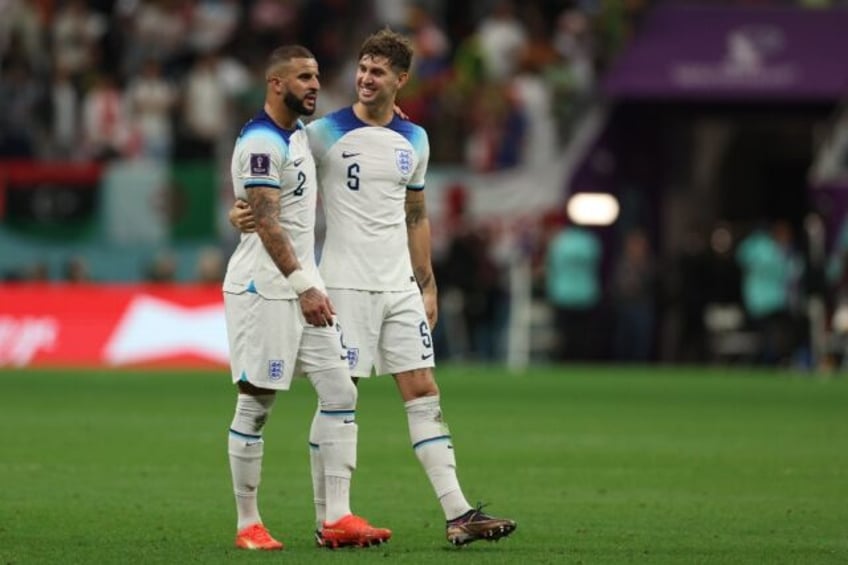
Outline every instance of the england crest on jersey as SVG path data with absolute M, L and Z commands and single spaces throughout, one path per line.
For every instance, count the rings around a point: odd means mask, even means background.
M 412 153 L 410 150 L 402 149 L 395 149 L 396 157 L 396 164 L 399 170 L 402 174 L 406 175 L 410 174 L 412 167 Z

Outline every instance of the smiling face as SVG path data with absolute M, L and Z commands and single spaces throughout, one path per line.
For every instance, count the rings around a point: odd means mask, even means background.
M 277 99 L 282 101 L 289 112 L 299 115 L 311 115 L 316 111 L 317 97 L 320 88 L 318 64 L 314 58 L 293 58 L 279 65 L 276 72 L 271 74 L 268 79 L 269 86 Z
M 395 71 L 386 57 L 367 55 L 363 55 L 359 62 L 356 77 L 356 84 L 357 98 L 360 103 L 367 106 L 379 106 L 387 104 L 394 104 L 395 97 L 398 91 L 406 82 L 408 78 L 408 73 Z

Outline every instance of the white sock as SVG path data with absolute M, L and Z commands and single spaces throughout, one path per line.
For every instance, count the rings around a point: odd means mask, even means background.
M 355 418 L 357 391 L 345 369 L 335 369 L 318 373 L 309 374 L 309 378 L 319 396 L 319 409 L 313 420 L 313 425 L 310 436 L 312 441 L 319 446 L 318 450 L 324 473 L 324 521 L 331 523 L 350 513 L 350 484 L 352 473 L 356 466 L 357 434 L 358 430 Z M 313 489 L 315 493 L 315 478 L 313 474 Z M 316 516 L 319 512 L 316 501 Z
M 257 522 L 261 523 L 257 500 L 258 488 L 260 484 L 264 442 L 262 438 L 262 430 L 274 401 L 275 395 L 254 396 L 239 394 L 237 400 L 235 414 L 229 430 L 228 451 L 237 511 L 237 528 L 240 529 Z
M 327 475 L 326 480 L 327 503 L 325 518 L 326 523 L 333 524 L 343 517 L 351 513 L 349 501 L 350 499 L 350 486 L 351 480 L 350 476 L 346 477 Z
M 472 508 L 465 498 L 460 487 L 456 472 L 456 461 L 449 428 L 442 418 L 439 396 L 426 396 L 406 402 L 405 407 L 407 413 L 410 437 L 416 455 L 424 469 L 431 483 L 448 520 L 458 517 Z
M 316 529 L 320 531 L 326 518 L 326 494 L 325 490 L 326 486 L 323 459 L 321 454 L 320 445 L 321 440 L 318 433 L 318 421 L 320 414 L 320 406 L 315 413 L 310 430 L 309 439 L 309 456 L 313 490 L 313 497 L 315 513 Z

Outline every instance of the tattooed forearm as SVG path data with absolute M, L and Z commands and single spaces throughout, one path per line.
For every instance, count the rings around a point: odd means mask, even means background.
M 419 287 L 423 291 L 435 291 L 435 281 L 431 261 L 430 236 L 430 226 L 426 211 L 425 201 L 423 191 L 408 191 L 406 198 L 405 207 L 409 250 L 414 276 Z
M 287 233 L 281 227 L 279 221 L 280 206 L 279 199 L 279 190 L 267 188 L 253 188 L 248 191 L 248 201 L 253 211 L 256 224 L 256 231 L 268 253 L 280 271 L 286 276 L 300 267 L 297 257 Z
M 407 228 L 412 228 L 418 225 L 423 220 L 427 218 L 426 208 L 424 200 L 416 198 L 415 199 L 407 198 L 405 207 Z
M 419 288 L 423 290 L 428 288 L 432 285 L 435 285 L 435 281 L 431 270 L 427 268 L 420 266 L 414 269 L 414 274 Z

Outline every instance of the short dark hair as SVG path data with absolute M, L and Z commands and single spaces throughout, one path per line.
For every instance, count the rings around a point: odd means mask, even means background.
M 401 34 L 395 32 L 388 28 L 384 28 L 368 37 L 361 46 L 358 59 L 366 56 L 387 58 L 392 68 L 397 72 L 408 72 L 410 68 L 413 54 L 413 48 L 409 39 Z
M 276 48 L 269 55 L 265 70 L 266 80 L 268 79 L 276 68 L 282 64 L 286 63 L 293 59 L 301 58 L 306 59 L 315 59 L 315 57 L 309 49 L 300 45 L 285 45 Z

